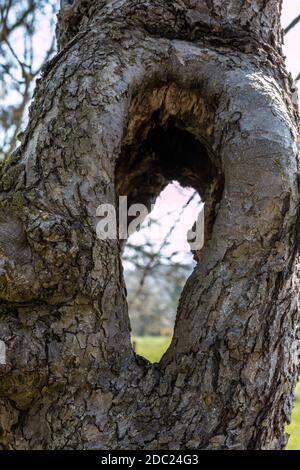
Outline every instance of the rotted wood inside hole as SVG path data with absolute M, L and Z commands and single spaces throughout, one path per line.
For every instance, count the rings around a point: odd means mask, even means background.
M 178 181 L 182 187 L 191 187 L 195 189 L 205 204 L 205 240 L 209 240 L 218 205 L 222 196 L 224 180 L 219 160 L 212 150 L 213 136 L 213 111 L 199 94 L 198 90 L 183 90 L 172 84 L 158 88 L 145 90 L 132 99 L 128 122 L 120 156 L 116 163 L 115 180 L 116 192 L 118 196 L 128 196 L 128 206 L 138 203 L 145 205 L 149 211 L 163 189 L 172 181 Z M 200 253 L 195 253 L 196 260 L 200 258 Z

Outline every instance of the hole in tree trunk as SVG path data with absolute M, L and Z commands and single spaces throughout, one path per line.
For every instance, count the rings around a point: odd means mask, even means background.
M 123 257 L 124 276 L 127 288 L 127 296 L 133 346 L 137 354 L 144 356 L 152 362 L 158 362 L 170 343 L 173 331 L 178 301 L 186 280 L 191 273 L 195 264 L 187 238 L 187 233 L 203 206 L 197 192 L 191 188 L 183 188 L 175 182 L 168 185 L 160 194 L 152 211 L 142 224 L 141 230 L 132 234 L 124 248 Z
M 159 195 L 170 197 L 175 196 L 176 190 L 167 186 L 172 182 L 177 182 L 177 190 L 185 192 L 185 199 L 177 210 L 177 215 L 194 193 L 191 204 L 194 214 L 184 232 L 192 226 L 201 210 L 200 201 L 205 201 L 204 239 L 208 241 L 216 214 L 217 204 L 221 197 L 223 186 L 223 178 L 207 145 L 186 128 L 184 121 L 173 116 L 162 117 L 162 111 L 156 110 L 149 121 L 140 123 L 136 128 L 131 139 L 125 139 L 116 167 L 115 182 L 117 196 L 127 196 L 127 208 L 137 204 L 144 205 L 149 214 Z M 183 250 L 177 257 L 176 263 L 167 263 L 167 250 L 165 249 L 158 269 L 159 248 L 165 242 L 161 239 L 156 243 L 152 236 L 155 232 L 158 208 L 155 208 L 152 217 L 153 221 L 148 229 L 148 247 L 145 241 L 147 234 L 135 234 L 124 248 L 126 240 L 119 240 L 123 253 L 123 259 L 128 290 L 128 300 L 130 311 L 134 345 L 138 353 L 144 352 L 139 347 L 137 336 L 150 333 L 154 334 L 171 333 L 170 321 L 174 322 L 177 301 L 186 278 L 193 269 L 193 256 L 196 261 L 201 262 L 202 249 L 197 249 L 184 260 Z M 160 234 L 174 232 L 172 225 L 181 225 L 182 221 L 176 221 L 176 214 L 173 223 L 170 219 Z M 131 231 L 135 216 L 138 212 L 128 215 L 128 225 Z M 170 272 L 178 270 L 177 283 L 170 279 Z M 163 341 L 155 340 L 163 353 Z M 155 329 L 154 315 L 158 317 L 158 325 Z M 170 293 L 173 289 L 173 302 L 170 302 Z M 161 318 L 162 312 L 169 312 L 165 318 Z M 149 358 L 156 361 L 159 357 L 151 357 L 148 353 Z M 179 269 L 180 257 L 183 266 Z M 169 306 L 164 306 L 163 302 L 169 302 Z M 159 198 L 161 204 L 165 198 Z M 154 266 L 158 270 L 154 273 Z M 165 345 L 171 342 L 166 340 Z

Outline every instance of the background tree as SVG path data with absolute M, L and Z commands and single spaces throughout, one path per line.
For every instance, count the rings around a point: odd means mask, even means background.
M 55 9 L 57 2 L 53 0 L 49 1 L 39 0 L 0 0 L 0 7 L 0 96 L 1 100 L 0 119 L 0 159 L 5 158 L 10 155 L 17 145 L 19 135 L 27 117 L 27 109 L 32 96 L 35 80 L 39 76 L 42 66 L 53 54 L 55 50 L 55 37 L 53 33 Z M 50 33 L 48 48 L 44 51 L 39 42 L 35 41 L 37 33 L 43 27 Z
M 1 179 L 1 336 L 6 345 L 9 364 L 1 371 L 1 446 L 5 448 L 282 448 L 285 444 L 284 425 L 289 417 L 298 367 L 298 335 L 299 311 L 295 292 L 298 287 L 297 268 L 298 252 L 297 111 L 292 102 L 293 82 L 285 70 L 281 52 L 280 8 L 278 0 L 248 2 L 239 6 L 237 0 L 229 0 L 226 4 L 183 1 L 167 4 L 158 0 L 150 2 L 121 1 L 63 1 L 58 27 L 59 53 L 44 69 L 30 113 L 30 122 L 17 152 L 3 164 Z M 119 242 L 96 239 L 96 207 L 102 202 L 115 203 L 115 194 L 127 194 L 130 202 L 150 203 L 171 180 L 193 187 L 206 203 L 206 244 L 181 296 L 172 344 L 159 365 L 151 365 L 134 354 L 131 347 Z
M 172 184 L 172 196 L 186 198 L 186 203 L 177 202 L 180 207 L 169 209 L 162 204 L 163 198 L 168 196 L 162 194 L 158 202 L 160 208 L 160 212 L 154 212 L 147 218 L 140 228 L 138 240 L 130 238 L 125 246 L 122 258 L 124 262 L 124 271 L 126 283 L 128 307 L 133 335 L 171 335 L 173 328 L 178 302 L 186 280 L 191 273 L 195 265 L 190 249 L 186 255 L 186 249 L 180 250 L 187 237 L 187 232 L 190 227 L 186 224 L 187 208 L 194 202 L 192 209 L 195 218 L 202 208 L 199 198 L 194 191 L 183 191 L 178 185 Z M 181 230 L 176 232 L 178 225 Z

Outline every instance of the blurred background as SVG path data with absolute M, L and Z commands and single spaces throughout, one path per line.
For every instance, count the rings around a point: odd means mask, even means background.
M 124 274 L 128 293 L 128 303 L 132 332 L 132 340 L 135 351 L 153 362 L 159 361 L 171 341 L 178 302 L 183 287 L 195 264 L 187 239 L 187 231 L 191 228 L 203 206 L 198 194 L 191 188 L 184 188 L 174 181 L 165 188 L 157 199 L 154 209 L 142 225 L 141 230 L 130 237 L 126 245 L 123 255 Z M 44 64 L 56 53 L 55 32 L 56 16 L 60 2 L 56 0 L 0 0 L 0 160 L 6 159 L 16 148 L 20 141 L 28 119 L 28 110 L 36 81 Z M 286 56 L 286 64 L 296 83 L 300 83 L 299 43 L 300 39 L 300 0 L 283 0 L 282 23 L 285 34 L 284 52 Z M 300 449 L 300 385 L 298 385 L 292 422 L 286 429 L 291 435 L 287 449 Z

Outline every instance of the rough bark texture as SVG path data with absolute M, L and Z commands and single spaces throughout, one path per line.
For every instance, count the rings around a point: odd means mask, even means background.
M 127 0 L 87 1 L 63 2 L 58 25 L 60 52 L 46 67 L 37 87 L 23 144 L 1 170 L 1 213 L 0 217 L 1 287 L 0 338 L 6 343 L 8 364 L 0 368 L 0 445 L 2 449 L 160 449 L 280 449 L 286 444 L 284 425 L 291 413 L 293 392 L 298 370 L 299 319 L 298 300 L 298 175 L 296 113 L 291 100 L 293 89 L 281 57 L 280 3 L 276 0 L 220 0 L 134 1 Z M 115 202 L 117 194 L 128 194 L 131 202 L 151 202 L 171 178 L 196 188 L 206 202 L 206 241 L 203 251 L 197 254 L 199 261 L 182 294 L 178 309 L 173 342 L 159 364 L 152 365 L 134 354 L 130 344 L 130 331 L 118 241 L 99 241 L 96 236 L 96 208 L 100 203 Z

